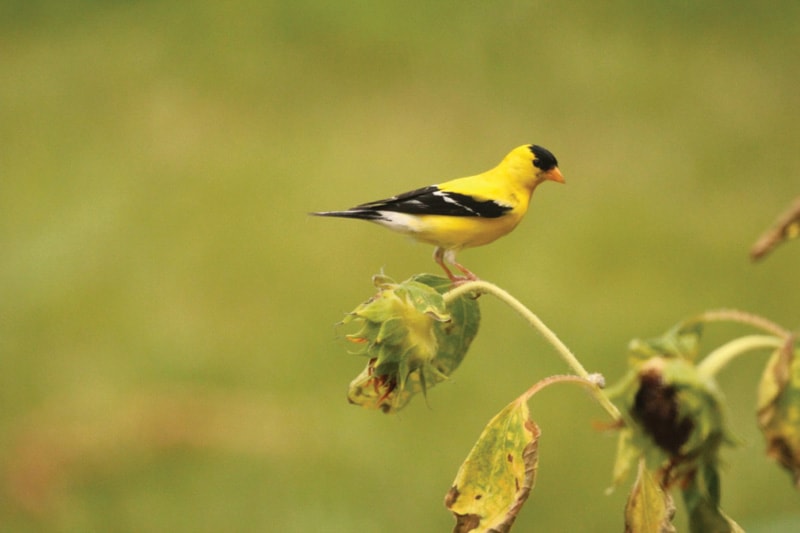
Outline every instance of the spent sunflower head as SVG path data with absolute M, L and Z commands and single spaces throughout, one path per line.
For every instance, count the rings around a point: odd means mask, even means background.
M 648 470 L 659 473 L 657 477 L 665 487 L 690 479 L 699 471 L 717 468 L 720 448 L 723 444 L 735 442 L 727 427 L 724 415 L 724 399 L 713 377 L 699 371 L 696 361 L 702 328 L 695 324 L 682 324 L 658 338 L 632 341 L 629 347 L 629 370 L 627 375 L 614 389 L 614 395 L 631 422 L 621 430 L 615 477 L 616 484 L 644 457 Z
M 378 292 L 346 316 L 342 322 L 355 328 L 354 332 L 344 337 L 356 346 L 355 353 L 369 357 L 368 365 L 349 385 L 348 399 L 351 403 L 388 412 L 394 412 L 405 406 L 414 394 L 426 391 L 449 376 L 460 364 L 477 332 L 480 319 L 480 313 L 477 301 L 469 296 L 463 296 L 445 305 L 443 294 L 450 286 L 450 280 L 432 275 L 418 275 L 399 284 L 381 275 L 372 278 Z

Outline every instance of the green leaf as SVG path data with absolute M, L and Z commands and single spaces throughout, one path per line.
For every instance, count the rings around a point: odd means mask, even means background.
M 628 348 L 630 357 L 634 360 L 642 361 L 654 357 L 673 357 L 693 360 L 697 357 L 699 344 L 703 331 L 703 326 L 702 322 L 692 320 L 681 322 L 663 335 L 652 339 L 635 339 L 631 341 Z
M 706 464 L 696 472 L 682 489 L 683 498 L 689 515 L 690 533 L 745 533 L 742 528 L 721 510 L 719 498 L 719 479 L 717 470 L 714 465 Z
M 522 396 L 507 406 L 490 421 L 459 470 L 454 482 L 445 499 L 445 504 L 456 516 L 456 532 L 509 531 L 521 507 L 527 498 L 534 484 L 538 460 L 538 440 L 540 433 L 538 426 L 530 419 L 526 398 Z
M 477 299 L 467 296 L 463 296 L 454 300 L 445 308 L 450 317 L 449 321 L 435 324 L 435 332 L 439 347 L 437 354 L 431 362 L 434 369 L 444 376 L 449 376 L 460 364 L 465 356 L 472 341 L 478 333 L 481 318 L 480 309 Z M 449 279 L 427 274 L 413 276 L 412 280 L 436 290 L 439 294 L 443 294 L 453 287 Z
M 794 347 L 794 340 L 790 339 L 785 346 L 774 353 L 768 362 L 760 382 L 758 393 L 758 423 L 767 443 L 767 454 L 774 459 L 792 474 L 796 488 L 800 488 L 800 357 Z
M 640 460 L 637 478 L 627 502 L 625 512 L 625 533 L 674 533 L 676 529 L 672 523 L 672 519 L 675 513 L 675 507 L 671 496 L 656 481 L 652 474 L 646 469 L 644 460 Z

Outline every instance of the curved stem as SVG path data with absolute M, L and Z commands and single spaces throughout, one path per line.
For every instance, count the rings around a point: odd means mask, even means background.
M 521 395 L 526 401 L 546 387 L 556 383 L 560 383 L 571 382 L 583 386 L 592 390 L 599 385 L 598 378 L 602 384 L 602 378 L 595 374 L 593 378 L 588 380 L 576 375 L 555 375 L 544 378 L 529 388 L 526 392 Z
M 785 341 L 778 337 L 761 335 L 751 335 L 736 339 L 725 344 L 716 349 L 705 357 L 702 362 L 698 364 L 697 369 L 699 373 L 709 376 L 714 376 L 731 361 L 740 355 L 748 351 L 769 348 L 780 348 L 785 345 Z
M 592 391 L 596 399 L 615 421 L 622 418 L 621 414 L 609 399 L 596 382 L 596 376 L 592 376 L 563 342 L 537 316 L 509 293 L 493 284 L 482 280 L 477 280 L 460 284 L 443 295 L 444 301 L 448 305 L 457 298 L 471 292 L 491 294 L 505 303 L 525 319 L 529 324 L 540 332 L 550 344 L 554 346 L 561 357 L 577 376 L 585 380 L 595 382 Z
M 791 332 L 769 320 L 760 316 L 750 313 L 734 309 L 719 309 L 704 312 L 697 316 L 694 320 L 705 322 L 736 322 L 748 325 L 762 330 L 773 335 L 786 339 L 791 335 Z

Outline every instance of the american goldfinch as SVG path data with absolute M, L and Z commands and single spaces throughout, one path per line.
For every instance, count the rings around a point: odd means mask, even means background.
M 512 231 L 526 213 L 532 193 L 539 184 L 548 180 L 564 183 L 564 179 L 558 167 L 556 158 L 549 150 L 537 145 L 524 145 L 514 149 L 494 168 L 483 173 L 421 188 L 382 200 L 362 204 L 343 211 L 316 212 L 312 215 L 361 219 L 371 221 L 435 246 L 434 259 L 444 270 L 453 283 L 478 279 L 474 274 L 454 259 L 460 249 L 488 244 Z M 454 276 L 446 262 L 458 269 L 464 276 Z

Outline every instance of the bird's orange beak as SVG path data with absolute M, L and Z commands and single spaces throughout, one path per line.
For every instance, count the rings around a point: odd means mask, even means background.
M 544 173 L 544 179 L 553 181 L 564 184 L 565 180 L 561 172 L 558 167 L 555 167 L 550 170 Z

